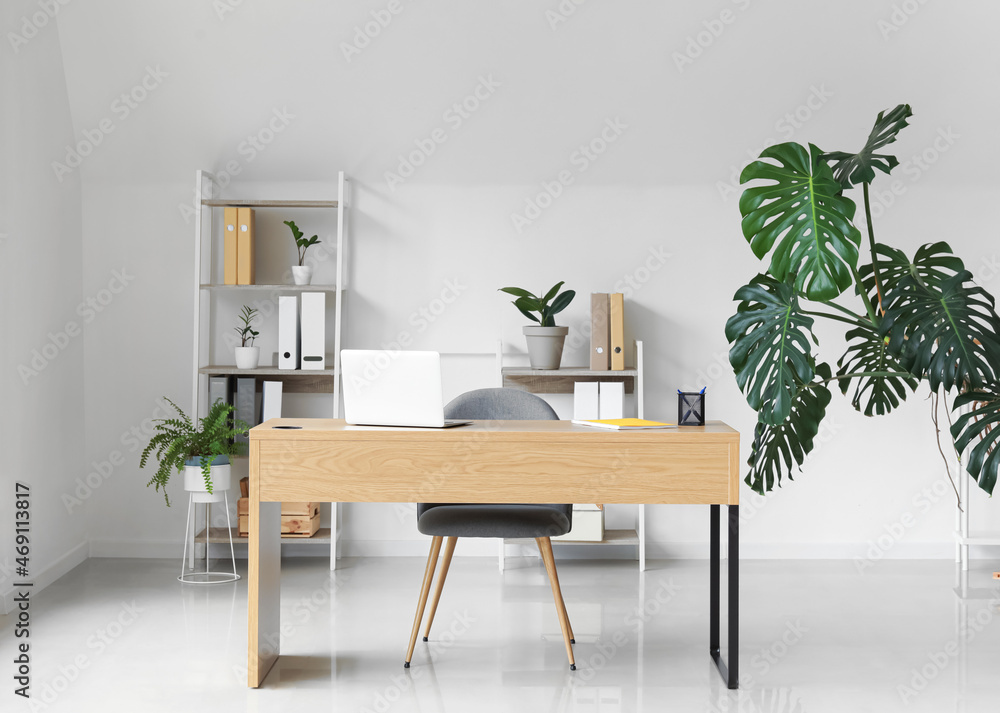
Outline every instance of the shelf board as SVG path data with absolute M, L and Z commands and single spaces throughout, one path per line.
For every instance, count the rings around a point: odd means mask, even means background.
M 623 370 L 605 370 L 597 371 L 584 367 L 562 367 L 556 370 L 535 369 L 528 367 L 502 367 L 501 372 L 504 387 L 513 388 L 537 394 L 547 394 L 574 393 L 574 382 L 623 382 L 625 386 L 625 393 L 634 393 L 638 370 L 630 367 Z
M 222 365 L 212 365 L 198 369 L 200 374 L 215 376 L 260 377 L 269 381 L 278 381 L 282 383 L 283 393 L 333 393 L 333 387 L 337 374 L 334 369 L 315 370 L 288 370 L 273 368 L 238 369 L 234 366 Z M 259 379 L 257 385 L 258 393 L 263 388 Z
M 220 199 L 202 199 L 202 205 L 212 207 L 224 207 L 231 206 L 242 207 L 307 208 L 338 208 L 338 200 L 282 200 L 236 199 Z
M 586 541 L 566 540 L 554 538 L 551 541 L 553 545 L 567 544 L 590 545 L 639 545 L 639 539 L 637 531 L 633 529 L 624 529 L 616 530 L 606 529 L 603 541 Z M 534 544 L 533 538 L 518 538 L 504 540 L 505 544 L 512 544 L 529 545 Z
M 272 291 L 295 292 L 317 291 L 328 292 L 334 292 L 338 289 L 336 285 L 328 284 L 302 285 L 287 284 L 277 285 L 235 285 L 207 283 L 200 285 L 200 289 L 211 291 Z
M 331 528 L 321 528 L 311 537 L 298 537 L 282 536 L 282 543 L 293 542 L 318 543 L 330 544 L 332 540 Z M 229 544 L 229 538 L 226 532 L 227 528 L 219 527 L 212 527 L 210 531 L 209 544 Z M 248 544 L 249 540 L 245 537 L 238 537 L 238 528 L 231 528 L 233 544 Z M 195 542 L 201 544 L 205 543 L 205 530 L 203 529 L 195 536 Z
M 281 369 L 270 367 L 259 367 L 255 369 L 240 369 L 232 365 L 211 365 L 199 368 L 199 373 L 207 375 L 265 376 L 312 377 L 318 376 L 335 377 L 337 372 L 333 369 L 313 370 L 297 370 Z
M 1000 545 L 1000 533 L 988 533 L 976 536 L 964 537 L 956 534 L 956 541 L 961 545 Z

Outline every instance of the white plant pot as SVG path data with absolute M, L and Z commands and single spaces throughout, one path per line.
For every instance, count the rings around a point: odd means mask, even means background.
M 235 347 L 235 359 L 237 368 L 242 369 L 253 369 L 258 368 L 260 352 L 260 348 L 255 346 L 250 347 Z
M 312 274 L 313 267 L 309 266 L 293 266 L 291 267 L 294 283 L 296 285 L 307 285 L 311 284 Z
M 535 369 L 554 370 L 559 368 L 565 339 L 568 333 L 568 327 L 523 326 L 523 333 L 526 338 L 530 366 Z
M 212 492 L 208 493 L 200 465 L 196 459 L 189 460 L 184 467 L 184 489 L 193 494 L 193 501 L 199 503 L 216 503 L 224 501 L 224 492 L 231 488 L 231 467 L 226 456 L 218 456 L 210 469 L 212 484 Z

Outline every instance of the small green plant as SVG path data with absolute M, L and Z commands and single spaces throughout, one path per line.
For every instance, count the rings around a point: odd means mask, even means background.
M 284 224 L 288 226 L 292 232 L 294 241 L 298 252 L 298 266 L 302 266 L 307 249 L 319 242 L 318 236 L 315 235 L 308 239 L 304 238 L 304 233 L 299 229 L 294 221 L 284 221 Z
M 561 281 L 554 286 L 541 298 L 521 288 L 513 287 L 500 288 L 501 291 L 516 297 L 512 304 L 526 317 L 544 327 L 555 327 L 554 315 L 564 310 L 572 301 L 576 294 L 574 290 L 559 291 L 564 283 Z M 532 313 L 537 312 L 538 316 Z
M 260 335 L 258 331 L 252 329 L 252 322 L 258 316 L 258 311 L 254 308 L 244 305 L 241 313 L 238 318 L 242 324 L 233 328 L 241 336 L 241 346 L 244 347 L 252 346 L 255 338 Z
M 155 485 L 157 492 L 162 488 L 168 508 L 170 504 L 166 486 L 173 472 L 181 472 L 187 462 L 194 459 L 198 459 L 208 493 L 213 492 L 210 468 L 213 461 L 217 456 L 233 456 L 243 454 L 243 444 L 232 442 L 236 435 L 246 435 L 250 427 L 245 422 L 232 419 L 233 406 L 218 399 L 211 407 L 208 414 L 196 424 L 173 402 L 165 398 L 177 412 L 178 418 L 156 420 L 154 428 L 155 433 L 141 455 L 140 468 L 145 467 L 150 456 L 155 453 L 159 466 L 146 486 Z

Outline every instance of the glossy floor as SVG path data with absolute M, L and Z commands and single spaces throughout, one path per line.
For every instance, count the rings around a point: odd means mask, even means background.
M 456 557 L 429 643 L 418 643 L 411 669 L 401 667 L 424 563 L 416 558 L 347 559 L 332 574 L 322 559 L 286 559 L 283 565 L 283 658 L 258 691 L 245 688 L 247 581 L 203 587 L 176 582 L 176 561 L 91 559 L 35 597 L 31 606 L 31 690 L 36 711 L 362 711 L 387 712 L 490 711 L 615 713 L 619 711 L 760 711 L 768 713 L 807 713 L 815 711 L 996 711 L 1000 693 L 1000 591 L 985 565 L 977 565 L 963 584 L 950 562 L 880 562 L 860 574 L 851 562 L 744 561 L 741 577 L 741 691 L 727 691 L 707 654 L 708 568 L 704 561 L 656 562 L 641 576 L 629 561 L 560 561 L 560 576 L 576 637 L 577 672 L 569 672 L 545 572 L 537 559 L 514 560 L 515 567 L 499 574 L 494 560 Z M 0 618 L 0 710 L 32 710 L 12 694 L 13 625 L 9 616 Z

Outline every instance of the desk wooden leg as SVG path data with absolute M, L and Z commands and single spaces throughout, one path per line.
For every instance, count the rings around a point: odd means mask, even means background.
M 720 505 L 711 505 L 710 526 L 710 654 L 729 689 L 738 689 L 739 615 L 739 505 L 728 505 L 728 594 L 727 598 L 728 630 L 727 634 L 729 659 L 728 666 L 721 656 L 720 643 L 720 610 L 721 606 L 720 559 Z
M 278 658 L 280 645 L 280 502 L 260 502 L 257 471 L 259 444 L 251 442 L 251 493 L 249 513 L 248 614 L 248 666 L 247 683 L 249 687 L 258 688 Z

